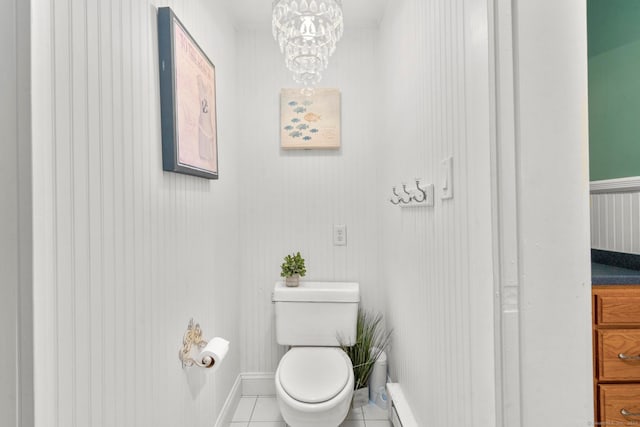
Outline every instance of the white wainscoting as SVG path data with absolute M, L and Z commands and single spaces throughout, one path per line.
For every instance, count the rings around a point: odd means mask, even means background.
M 143 0 L 36 0 L 32 3 L 33 47 L 33 150 L 35 355 L 36 426 L 64 427 L 213 425 L 239 372 L 240 341 L 236 310 L 239 305 L 238 186 L 239 151 L 236 134 L 235 32 L 222 1 L 198 0 L 153 1 Z M 162 171 L 157 54 L 156 9 L 157 5 L 169 5 L 216 65 L 220 180 L 212 181 Z M 194 368 L 183 370 L 177 356 L 190 317 L 201 324 L 205 338 L 220 335 L 232 342 L 226 361 L 214 375 Z
M 618 188 L 610 188 L 607 192 L 600 191 L 594 194 L 592 183 L 591 206 L 591 246 L 595 249 L 636 254 L 640 254 L 640 192 L 632 191 L 618 192 Z

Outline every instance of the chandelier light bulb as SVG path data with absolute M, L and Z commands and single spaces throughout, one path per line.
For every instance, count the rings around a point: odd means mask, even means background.
M 320 82 L 322 73 L 328 66 L 329 57 L 334 53 L 336 44 L 342 36 L 343 30 L 342 0 L 274 0 L 273 5 L 272 26 L 274 39 L 278 42 L 281 52 L 285 58 L 285 65 L 291 71 L 296 82 L 304 85 L 308 88 Z

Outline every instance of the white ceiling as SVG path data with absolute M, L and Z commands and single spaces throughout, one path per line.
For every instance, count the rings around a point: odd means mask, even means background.
M 271 16 L 272 0 L 227 0 L 229 9 L 234 16 L 236 21 L 240 26 L 263 27 L 271 27 Z M 356 26 L 361 26 L 376 25 L 380 20 L 383 15 L 388 0 L 343 0 L 343 11 L 346 30 L 349 25 Z

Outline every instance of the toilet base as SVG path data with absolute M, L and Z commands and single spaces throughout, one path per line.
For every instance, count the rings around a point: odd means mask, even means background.
M 279 408 L 282 416 L 287 425 L 291 427 L 339 427 L 341 423 L 345 420 L 349 412 L 351 405 L 353 393 L 354 382 L 353 369 L 349 370 L 350 375 L 345 388 L 335 397 L 329 401 L 318 403 L 305 403 L 295 400 L 285 392 L 279 380 L 279 367 L 275 376 L 276 394 Z
M 289 427 L 338 427 L 345 420 L 350 408 L 351 399 L 347 399 L 331 409 L 331 411 L 322 411 L 317 413 L 311 412 L 302 412 L 293 408 L 283 403 L 282 399 L 278 395 L 278 404 L 283 418 Z

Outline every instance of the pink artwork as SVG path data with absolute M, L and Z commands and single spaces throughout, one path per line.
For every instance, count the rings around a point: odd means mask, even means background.
M 164 170 L 214 179 L 218 179 L 215 67 L 168 6 L 158 9 L 158 38 L 159 56 L 163 167 Z
M 189 36 L 177 23 L 174 27 L 176 106 L 178 158 L 178 163 L 196 168 L 217 172 L 216 134 L 215 69 L 194 43 Z

